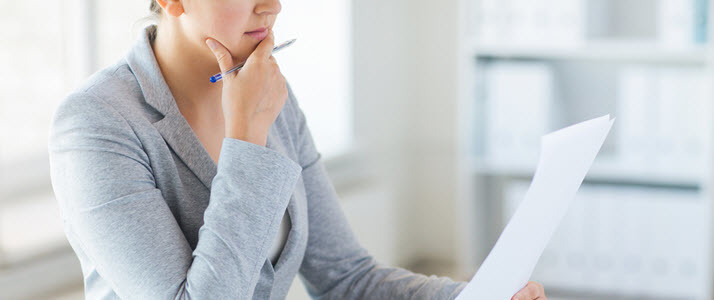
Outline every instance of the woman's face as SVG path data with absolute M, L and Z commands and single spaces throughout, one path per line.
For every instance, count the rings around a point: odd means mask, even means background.
M 235 60 L 244 62 L 261 41 L 245 33 L 264 27 L 273 28 L 277 15 L 281 10 L 280 0 L 183 0 L 184 14 L 181 19 L 182 26 L 191 43 L 196 43 L 198 47 L 204 48 L 209 51 L 205 45 L 206 38 L 210 37 L 218 41 L 228 48 Z

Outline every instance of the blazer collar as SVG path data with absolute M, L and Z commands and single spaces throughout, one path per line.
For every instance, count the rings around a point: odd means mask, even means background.
M 154 54 L 151 41 L 155 38 L 156 30 L 156 25 L 148 25 L 125 58 L 141 89 L 146 102 L 163 115 L 163 118 L 153 123 L 166 142 L 187 166 L 210 191 L 211 183 L 217 172 L 217 166 L 188 123 L 181 113 L 169 88 L 161 72 Z M 275 126 L 271 126 L 267 139 L 266 147 L 285 153 L 285 149 L 276 140 Z
M 158 111 L 164 116 L 180 113 L 169 88 L 161 72 L 152 48 L 152 42 L 155 38 L 156 34 L 156 25 L 148 25 L 143 31 L 126 57 L 128 65 L 136 78 L 144 96 L 146 102 Z

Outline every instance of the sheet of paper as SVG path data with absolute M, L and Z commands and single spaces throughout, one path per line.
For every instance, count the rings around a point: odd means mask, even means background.
M 543 136 L 541 140 L 541 151 L 537 169 L 525 197 L 510 220 L 493 248 L 471 281 L 456 299 L 461 300 L 508 300 L 527 284 L 535 266 L 559 223 L 563 218 L 610 130 L 614 121 L 607 115 L 602 117 L 580 123 Z

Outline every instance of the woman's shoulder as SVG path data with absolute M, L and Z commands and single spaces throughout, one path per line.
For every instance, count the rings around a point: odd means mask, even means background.
M 50 143 L 54 142 L 52 136 L 65 136 L 60 134 L 69 130 L 87 132 L 103 131 L 110 129 L 115 132 L 119 130 L 126 131 L 132 131 L 127 121 L 126 116 L 135 112 L 130 111 L 135 110 L 142 96 L 135 79 L 126 63 L 120 62 L 96 72 L 70 93 L 64 97 L 54 111 L 51 121 L 50 130 Z
M 288 143 L 292 145 L 297 156 L 297 161 L 304 167 L 313 163 L 320 155 L 316 148 L 304 113 L 298 101 L 299 95 L 296 95 L 289 83 L 287 83 L 288 97 L 279 118 L 276 121 L 280 120 L 280 124 L 285 126 L 275 126 L 281 129 L 288 138 L 282 137 L 284 143 Z
M 82 95 L 98 97 L 104 99 L 123 99 L 140 98 L 141 96 L 139 84 L 125 60 L 122 59 L 114 64 L 106 67 L 96 72 L 90 76 L 71 93 L 69 99 L 73 96 Z
M 290 129 L 290 134 L 294 136 L 300 135 L 299 134 L 300 127 L 304 124 L 301 123 L 305 122 L 303 113 L 298 103 L 298 100 L 289 82 L 286 85 L 288 92 L 288 97 L 281 112 L 281 116 L 288 125 Z
M 78 121 L 90 122 L 97 122 L 108 121 L 112 115 L 120 116 L 135 115 L 140 115 L 148 109 L 146 105 L 142 105 L 144 97 L 138 82 L 126 62 L 122 59 L 113 65 L 104 68 L 94 73 L 81 84 L 61 100 L 53 115 L 53 124 L 58 119 L 73 116 L 79 116 Z M 108 114 L 109 110 L 113 114 Z

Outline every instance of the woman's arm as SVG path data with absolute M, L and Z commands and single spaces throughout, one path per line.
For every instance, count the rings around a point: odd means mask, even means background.
M 297 142 L 300 163 L 303 167 L 302 174 L 308 201 L 309 235 L 307 248 L 300 271 L 308 291 L 312 297 L 320 299 L 454 299 L 467 283 L 453 281 L 445 277 L 427 276 L 413 273 L 403 269 L 380 265 L 358 242 L 354 236 L 339 205 L 337 195 L 324 167 L 323 163 L 315 147 L 303 114 L 290 89 L 288 102 L 294 111 L 298 138 Z
M 217 172 L 212 184 L 210 202 L 204 214 L 204 224 L 199 231 L 199 241 L 193 252 L 154 179 L 152 167 L 139 139 L 123 116 L 108 103 L 85 92 L 70 96 L 58 109 L 53 118 L 49 147 L 52 179 L 68 234 L 73 236 L 75 251 L 85 254 L 101 276 L 121 298 L 150 299 L 250 299 L 269 250 L 269 243 L 277 233 L 280 221 L 301 171 L 298 164 L 278 152 L 249 142 L 228 138 L 223 140 Z

